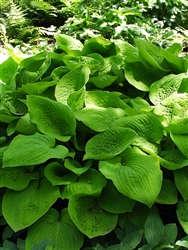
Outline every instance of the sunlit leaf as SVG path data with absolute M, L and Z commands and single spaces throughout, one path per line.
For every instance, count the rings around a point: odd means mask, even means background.
M 49 98 L 39 96 L 29 95 L 27 98 L 27 102 L 29 110 L 30 117 L 32 122 L 35 123 L 40 132 L 41 132 L 50 136 L 52 136 L 61 141 L 67 141 L 74 135 L 76 127 L 76 121 L 73 112 L 65 105 L 60 103 L 53 100 L 47 99 Z
M 89 78 L 90 70 L 87 66 L 80 66 L 72 70 L 63 76 L 59 81 L 55 89 L 55 96 L 57 101 L 63 104 L 67 105 L 67 100 L 70 95 L 76 91 L 80 90 L 87 82 Z
M 118 108 L 111 108 L 93 107 L 86 107 L 81 110 L 74 113 L 77 120 L 81 121 L 88 127 L 92 129 L 97 132 L 102 132 L 109 128 L 111 126 L 112 126 L 115 120 L 124 116 L 125 114 L 123 110 Z
M 131 143 L 134 139 L 136 135 L 136 133 L 132 130 L 128 128 L 114 127 L 113 128 L 106 130 L 103 132 L 98 134 L 93 137 L 87 142 L 86 147 L 85 149 L 86 153 L 84 156 L 84 160 L 89 159 L 103 160 L 112 158 L 117 155 L 124 151 L 127 147 L 128 148 Z
M 160 121 L 152 114 L 150 113 L 146 113 L 148 114 L 141 114 L 137 115 L 129 116 L 124 117 L 115 121 L 116 126 L 120 126 L 125 128 L 129 128 L 135 131 L 139 136 L 143 137 L 149 141 L 153 142 L 157 142 L 158 140 L 162 138 L 163 134 L 163 128 Z

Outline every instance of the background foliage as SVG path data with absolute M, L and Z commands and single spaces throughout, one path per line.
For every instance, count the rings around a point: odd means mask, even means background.
M 82 41 L 95 36 L 100 35 L 108 39 L 121 38 L 133 43 L 134 37 L 141 37 L 153 42 L 158 45 L 164 47 L 168 47 L 172 43 L 177 42 L 183 44 L 183 47 L 187 47 L 187 30 L 188 19 L 187 15 L 188 1 L 186 0 L 182 1 L 178 0 L 174 1 L 170 0 L 166 1 L 161 0 L 149 1 L 150 0 L 134 1 L 125 0 L 123 1 L 106 1 L 100 0 L 96 1 L 78 0 L 61 0 L 55 1 L 33 0 L 19 1 L 13 0 L 5 1 L 1 0 L 0 4 L 1 10 L 1 24 L 6 28 L 6 36 L 10 43 L 14 44 L 21 44 L 26 43 L 38 45 L 40 47 L 41 41 L 44 46 L 50 38 L 52 42 L 54 32 L 60 32 L 74 37 Z M 2 41 L 5 40 L 1 35 Z

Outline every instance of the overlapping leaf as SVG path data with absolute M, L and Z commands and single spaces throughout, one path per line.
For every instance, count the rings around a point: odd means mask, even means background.
M 158 160 L 153 156 L 149 156 L 145 154 L 137 148 L 127 148 L 123 153 L 116 157 L 112 159 L 104 161 L 100 161 L 99 165 L 99 169 L 102 173 L 107 179 L 111 179 L 119 192 L 130 198 L 141 202 L 151 207 L 156 200 L 161 188 L 162 182 L 162 172 L 160 169 Z
M 93 137 L 87 142 L 85 150 L 86 154 L 84 156 L 84 160 L 88 159 L 103 160 L 112 158 L 117 155 L 124 151 L 125 149 L 129 147 L 129 146 L 136 136 L 136 133 L 132 130 L 128 128 L 114 127 L 103 132 L 98 134 Z
M 61 141 L 67 141 L 74 135 L 76 127 L 76 121 L 73 112 L 65 105 L 61 103 L 49 99 L 45 97 L 30 95 L 29 95 L 27 99 L 27 103 L 31 120 L 32 122 L 36 124 L 39 131 L 50 136 L 52 136 Z
M 81 121 L 88 127 L 92 129 L 97 132 L 102 132 L 111 127 L 116 119 L 123 117 L 125 113 L 124 112 L 122 109 L 116 108 L 111 108 L 93 107 L 86 107 L 81 110 L 74 113 L 76 118 L 80 121 Z
M 90 70 L 87 66 L 82 66 L 82 65 L 72 70 L 62 77 L 59 81 L 55 89 L 55 96 L 57 101 L 63 104 L 67 105 L 67 100 L 72 93 L 81 89 L 87 82 L 89 78 Z
M 82 194 L 78 194 L 71 197 L 69 202 L 68 209 L 71 218 L 80 231 L 86 235 L 90 238 L 107 234 L 108 233 L 114 229 L 117 223 L 118 216 L 115 214 L 110 213 L 102 209 L 98 203 L 96 199 L 91 196 L 87 196 Z
M 46 161 L 51 158 L 64 159 L 68 154 L 68 149 L 65 147 L 61 145 L 55 146 L 55 139 L 46 135 L 38 134 L 40 133 L 36 133 L 33 135 L 17 135 L 11 142 L 7 149 L 4 153 L 3 158 L 3 167 L 26 166 L 28 166 L 42 163 Z
M 83 235 L 77 228 L 72 221 L 68 213 L 67 208 L 63 209 L 60 214 L 56 209 L 50 208 L 50 210 L 41 218 L 34 224 L 29 228 L 28 233 L 26 239 L 26 249 L 30 249 L 38 242 L 40 242 L 46 239 L 50 239 L 50 243 L 48 245 L 45 249 L 47 250 L 58 249 L 65 250 L 72 249 L 79 250 L 83 244 L 84 239 Z
M 41 217 L 45 214 L 58 198 L 60 195 L 58 187 L 53 187 L 45 178 L 41 181 L 32 181 L 26 189 L 19 191 L 7 190 L 6 194 L 3 196 L 2 207 L 3 215 L 10 226 L 14 231 L 18 231 L 22 229 L 26 228 L 31 225 L 35 222 Z

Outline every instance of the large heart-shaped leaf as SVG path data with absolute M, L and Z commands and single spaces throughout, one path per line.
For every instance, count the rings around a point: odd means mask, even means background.
M 112 108 L 92 107 L 86 107 L 81 110 L 74 113 L 76 118 L 80 121 L 81 121 L 88 127 L 92 129 L 97 132 L 101 132 L 106 130 L 107 129 L 111 126 L 112 126 L 114 121 L 119 118 L 123 117 L 125 114 L 123 110 L 118 108 Z
M 116 214 L 113 214 L 106 211 L 102 209 L 102 208 L 94 197 L 86 195 L 80 194 L 76 194 L 71 197 L 69 202 L 68 209 L 71 218 L 80 231 L 86 235 L 90 238 L 107 234 L 108 233 L 114 229 L 117 223 L 118 217 Z
M 48 212 L 34 224 L 33 225 L 29 227 L 28 233 L 26 239 L 26 249 L 30 249 L 38 242 L 40 242 L 46 239 L 50 239 L 51 241 L 50 242 L 45 249 L 48 250 L 56 249 L 60 250 L 66 250 L 70 249 L 79 250 L 83 244 L 84 238 L 83 234 L 79 231 L 72 221 L 68 213 L 67 208 L 63 209 L 60 214 L 59 214 L 57 210 L 50 208 Z
M 104 161 L 100 161 L 99 165 L 99 169 L 106 178 L 111 179 L 118 190 L 120 192 L 126 196 L 130 198 L 141 202 L 151 207 L 157 198 L 161 188 L 162 182 L 162 172 L 160 169 L 159 163 L 156 157 L 147 155 L 140 150 L 136 148 L 127 148 L 123 153 L 116 157 L 112 159 Z
M 65 105 L 45 97 L 30 95 L 28 98 L 27 102 L 29 110 L 31 121 L 37 125 L 37 127 L 41 132 L 50 136 L 52 136 L 61 141 L 67 141 L 74 135 L 76 127 L 76 121 L 73 112 Z
M 128 128 L 114 127 L 113 128 L 106 130 L 103 132 L 98 134 L 93 137 L 87 142 L 86 147 L 85 149 L 86 153 L 84 156 L 84 160 L 87 159 L 105 160 L 106 159 L 112 158 L 122 152 L 129 146 L 136 136 L 136 133 L 132 130 Z
M 36 133 L 33 135 L 22 135 L 20 134 L 15 137 L 11 142 L 7 149 L 4 153 L 3 158 L 3 167 L 24 166 L 39 164 L 44 162 L 51 158 L 53 158 L 64 159 L 68 154 L 68 150 L 65 146 L 59 145 L 55 147 L 55 139 L 46 135 L 38 134 L 40 133 Z
M 65 75 L 61 78 L 56 86 L 55 91 L 55 96 L 57 101 L 63 104 L 67 105 L 67 100 L 70 95 L 76 91 L 80 90 L 87 82 L 89 78 L 90 70 L 87 66 L 80 66 L 72 70 Z
M 41 181 L 32 181 L 27 188 L 23 190 L 18 192 L 19 191 L 8 190 L 3 197 L 2 205 L 2 209 L 3 215 L 9 225 L 14 231 L 18 231 L 22 229 L 26 228 L 31 225 L 35 222 L 41 217 L 45 214 L 58 198 L 60 195 L 58 187 L 52 187 L 51 183 L 44 179 Z

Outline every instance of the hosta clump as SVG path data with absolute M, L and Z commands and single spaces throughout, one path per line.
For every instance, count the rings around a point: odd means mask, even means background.
M 83 44 L 79 41 L 65 35 L 56 34 L 57 49 L 52 52 L 44 52 L 31 56 L 16 54 L 14 50 L 9 49 L 11 56 L 0 65 L 1 92 L 0 115 L 1 131 L 0 146 L 0 167 L 1 219 L 5 221 L 1 226 L 2 234 L 1 244 L 5 249 L 19 235 L 17 246 L 24 242 L 25 249 L 35 249 L 36 244 L 43 246 L 45 250 L 90 249 L 98 243 L 95 249 L 119 249 L 123 247 L 127 249 L 163 249 L 183 246 L 184 240 L 177 239 L 178 230 L 185 232 L 182 237 L 188 232 L 188 208 L 187 204 L 188 192 L 187 168 L 188 164 L 188 115 L 187 111 L 188 95 L 187 78 L 188 60 L 184 57 L 178 57 L 179 45 L 166 50 L 157 47 L 147 41 L 135 39 L 135 47 L 122 40 L 110 41 L 100 37 L 90 39 Z M 168 219 L 162 215 L 168 211 Z

